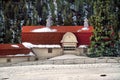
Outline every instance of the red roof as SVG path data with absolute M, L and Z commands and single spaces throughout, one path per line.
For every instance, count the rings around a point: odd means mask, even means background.
M 26 48 L 21 44 L 0 44 L 0 56 L 9 55 L 23 54 L 27 54 L 31 51 L 30 50 Z M 14 46 L 18 46 L 19 47 L 14 47 Z M 14 45 L 13 47 L 11 46 Z
M 60 42 L 62 39 L 63 35 L 67 32 L 73 32 L 76 36 L 78 41 L 78 45 L 83 45 L 81 44 L 88 45 L 90 44 L 90 38 L 93 32 L 93 27 L 91 27 L 90 25 L 89 30 L 81 30 L 83 27 L 84 26 L 52 26 L 51 29 L 55 29 L 58 31 L 56 32 L 31 32 L 32 30 L 37 29 L 43 28 L 45 26 L 23 26 L 22 31 L 22 42 L 30 42 L 34 44 L 60 44 Z M 80 31 L 78 32 L 79 29 Z

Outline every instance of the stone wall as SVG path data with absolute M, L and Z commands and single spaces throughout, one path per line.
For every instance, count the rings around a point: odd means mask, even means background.
M 5 57 L 0 58 L 0 64 L 4 63 L 2 64 L 7 63 L 15 63 L 28 61 L 34 61 L 35 60 L 35 56 L 18 56 L 14 57 L 16 56 L 8 57 L 7 56 Z

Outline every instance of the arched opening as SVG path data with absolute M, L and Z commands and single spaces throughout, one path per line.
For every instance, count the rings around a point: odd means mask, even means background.
M 66 32 L 68 33 L 65 33 L 61 41 L 63 49 L 63 52 L 66 53 L 71 53 L 75 51 L 77 46 L 78 41 L 77 40 L 76 36 L 71 32 Z

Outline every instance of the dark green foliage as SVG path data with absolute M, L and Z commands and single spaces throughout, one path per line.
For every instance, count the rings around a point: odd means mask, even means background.
M 118 35 L 118 30 L 115 29 L 118 29 L 118 20 L 117 13 L 119 12 L 114 11 L 115 7 L 114 5 L 115 5 L 114 1 L 110 0 L 106 0 L 104 1 L 100 0 L 96 0 L 94 3 L 94 14 L 95 15 L 91 16 L 90 20 L 92 25 L 94 26 L 94 30 L 93 34 L 95 34 L 91 37 L 91 41 L 90 52 L 91 52 L 90 56 L 93 57 L 108 56 L 118 56 L 118 53 L 116 53 L 118 49 L 118 47 L 116 49 L 116 45 L 119 46 L 120 48 L 120 45 L 118 45 L 116 44 L 120 42 L 117 42 L 119 38 Z
M 0 1 L 0 43 L 3 43 L 4 41 L 5 30 L 4 27 L 4 17 L 2 9 L 1 11 L 2 5 L 2 1 Z

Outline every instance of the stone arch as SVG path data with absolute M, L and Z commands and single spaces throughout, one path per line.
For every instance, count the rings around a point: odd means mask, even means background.
M 72 32 L 68 32 L 64 34 L 62 40 L 61 39 L 62 46 L 72 46 L 76 47 L 78 42 L 76 37 Z

